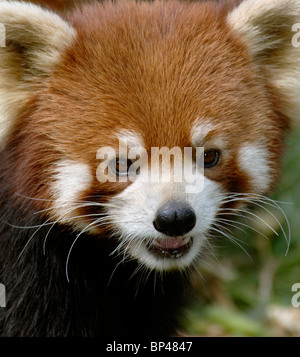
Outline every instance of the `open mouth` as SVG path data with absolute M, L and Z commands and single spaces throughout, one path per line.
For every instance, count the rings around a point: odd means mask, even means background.
M 179 258 L 186 254 L 190 249 L 194 240 L 190 237 L 169 237 L 171 238 L 157 239 L 152 242 L 147 244 L 147 249 L 152 253 L 160 257 L 167 258 Z

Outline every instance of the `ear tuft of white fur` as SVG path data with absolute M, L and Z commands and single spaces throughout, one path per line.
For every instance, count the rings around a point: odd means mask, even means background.
M 230 26 L 243 38 L 245 43 L 248 47 L 254 61 L 262 67 L 262 72 L 268 81 L 276 87 L 284 100 L 285 106 L 284 110 L 286 115 L 295 121 L 300 121 L 300 47 L 295 46 L 294 42 L 295 36 L 295 24 L 300 22 L 300 0 L 245 0 L 229 14 L 227 19 Z
M 1 45 L 0 51 L 0 149 L 3 146 L 13 124 L 14 118 L 17 112 L 22 106 L 26 100 L 28 94 L 32 88 L 30 83 L 35 77 L 49 74 L 60 59 L 63 51 L 71 42 L 75 36 L 75 30 L 65 21 L 56 14 L 33 4 L 22 2 L 0 0 Z

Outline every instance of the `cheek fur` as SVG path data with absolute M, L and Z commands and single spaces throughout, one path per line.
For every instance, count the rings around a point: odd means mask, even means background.
M 251 188 L 251 192 L 258 193 L 265 193 L 269 189 L 272 182 L 272 170 L 269 164 L 269 160 L 270 154 L 267 149 L 259 145 L 251 144 L 242 147 L 239 152 L 238 161 L 240 168 L 246 173 L 249 178 L 249 184 Z
M 53 211 L 56 217 L 58 217 L 59 221 L 63 221 L 75 215 L 76 208 L 79 204 L 79 200 L 82 194 L 90 188 L 92 181 L 92 177 L 89 166 L 85 164 L 69 160 L 62 160 L 57 162 L 56 161 L 53 177 L 53 183 L 51 189 L 54 201 L 53 206 Z
M 253 144 L 248 144 L 233 152 L 232 152 L 222 161 L 218 167 L 206 170 L 206 176 L 212 180 L 219 183 L 227 193 L 249 193 L 264 194 L 269 190 L 276 176 L 273 169 L 270 164 L 270 154 L 264 146 L 255 143 Z

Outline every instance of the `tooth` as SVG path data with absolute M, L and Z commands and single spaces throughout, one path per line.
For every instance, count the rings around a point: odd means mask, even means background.
M 183 243 L 182 241 L 183 245 L 189 243 L 190 239 L 190 237 L 186 237 L 183 241 Z

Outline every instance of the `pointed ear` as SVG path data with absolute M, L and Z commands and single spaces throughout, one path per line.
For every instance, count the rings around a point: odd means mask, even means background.
M 63 49 L 69 45 L 75 34 L 75 30 L 65 21 L 56 14 L 32 4 L 27 4 L 22 2 L 10 1 L 2 1 L 0 3 L 0 22 L 5 32 L 5 46 L 1 53 L 3 58 L 1 63 L 9 58 L 15 58 L 15 65 L 21 65 L 26 73 L 27 77 L 49 73 L 58 60 Z
M 227 19 L 229 24 L 237 34 L 241 36 L 248 47 L 253 60 L 261 67 L 261 72 L 270 83 L 274 85 L 283 99 L 284 107 L 284 111 L 290 118 L 299 120 L 300 116 L 300 48 L 297 40 L 295 31 L 300 30 L 296 24 L 300 22 L 300 0 L 244 0 L 229 14 Z
M 27 98 L 28 93 L 32 90 L 32 84 L 35 78 L 49 75 L 59 61 L 64 49 L 69 46 L 75 35 L 75 31 L 69 24 L 56 14 L 32 4 L 21 2 L 0 0 L 1 45 L 0 52 L 0 146 L 8 132 L 17 110 L 23 105 Z

